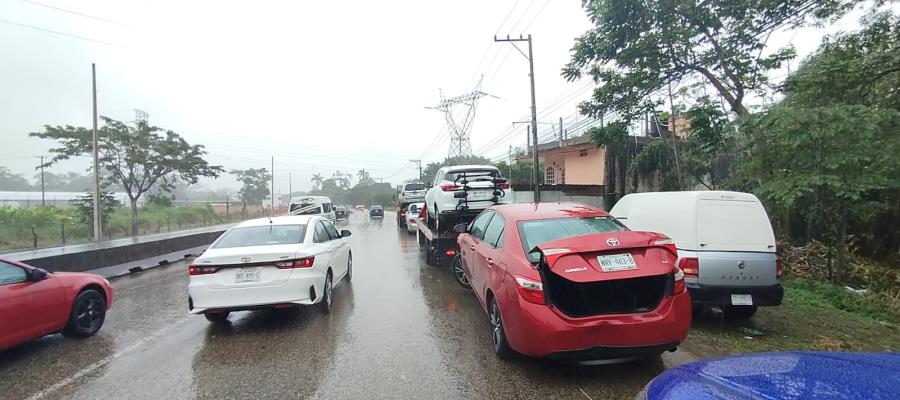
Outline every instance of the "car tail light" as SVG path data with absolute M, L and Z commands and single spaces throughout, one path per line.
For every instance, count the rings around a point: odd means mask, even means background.
M 406 212 L 407 211 L 401 210 L 400 209 L 399 214 L 401 217 L 404 216 L 405 216 Z
M 674 267 L 674 282 L 672 294 L 679 294 L 685 291 L 686 288 L 684 280 L 685 274 L 682 270 L 677 267 Z
M 444 253 L 448 256 L 454 256 L 456 253 L 457 252 L 453 249 L 449 249 Z
M 684 275 L 696 277 L 699 276 L 699 259 L 694 257 L 683 257 L 679 262 L 678 267 L 682 270 Z
M 515 276 L 515 280 L 517 284 L 516 288 L 519 295 L 526 301 L 536 304 L 546 304 L 541 282 L 535 281 L 519 276 Z
M 665 248 L 673 254 L 677 256 L 677 249 L 674 240 L 670 238 L 663 239 L 659 239 L 654 241 L 652 245 L 656 246 L 660 246 Z
M 208 266 L 190 265 L 188 269 L 189 275 L 193 276 L 198 275 L 213 274 L 217 272 L 218 268 L 213 266 Z
M 440 185 L 441 190 L 446 192 L 447 191 L 454 191 L 460 189 L 460 186 L 457 185 L 453 183 L 446 183 Z
M 509 189 L 510 186 L 508 182 L 502 182 L 497 184 L 497 188 L 502 189 Z
M 780 279 L 782 276 L 783 266 L 782 261 L 779 256 L 776 260 L 776 278 Z
M 280 269 L 308 268 L 312 267 L 314 263 L 314 257 L 307 257 L 289 261 L 279 262 L 275 262 L 274 265 Z

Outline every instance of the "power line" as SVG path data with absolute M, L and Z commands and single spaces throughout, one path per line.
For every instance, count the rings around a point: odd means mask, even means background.
M 77 35 L 67 33 L 44 28 L 40 27 L 11 21 L 3 19 L 0 19 L 0 22 L 21 27 L 32 29 L 45 32 L 68 37 L 102 44 L 115 47 L 122 47 L 122 45 Z
M 30 0 L 20 0 L 20 1 L 44 7 L 68 13 L 80 16 L 97 20 L 117 25 L 128 28 L 132 28 L 125 24 L 112 20 L 83 13 L 76 11 L 58 7 Z

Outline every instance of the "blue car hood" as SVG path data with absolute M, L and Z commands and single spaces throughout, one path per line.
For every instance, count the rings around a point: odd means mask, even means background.
M 900 399 L 900 353 L 805 352 L 780 352 L 776 353 L 760 353 L 706 360 L 681 365 L 668 370 L 654 379 L 648 386 L 646 393 L 648 399 L 816 399 Z

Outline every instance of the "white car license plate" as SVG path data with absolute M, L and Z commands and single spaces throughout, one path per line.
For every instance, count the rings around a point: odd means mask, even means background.
M 485 190 L 474 190 L 469 192 L 469 195 L 472 200 L 479 200 L 488 199 L 491 197 L 489 191 Z
M 240 268 L 235 271 L 235 283 L 254 282 L 259 282 L 261 274 L 261 268 Z
M 626 254 L 604 255 L 598 256 L 597 258 L 603 272 L 611 272 L 637 269 L 636 264 L 631 254 L 625 253 Z
M 731 294 L 731 301 L 732 305 L 753 305 L 752 296 L 748 294 Z

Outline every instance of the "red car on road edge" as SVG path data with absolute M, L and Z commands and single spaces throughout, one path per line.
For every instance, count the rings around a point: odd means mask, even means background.
M 60 272 L 49 273 L 45 270 L 14 261 L 0 259 L 0 351 L 48 334 L 59 332 L 66 336 L 79 338 L 92 336 L 99 330 L 105 319 L 106 312 L 111 306 L 113 299 L 113 289 L 107 280 L 100 276 L 88 273 Z
M 482 213 L 469 225 L 458 225 L 460 253 L 454 263 L 455 272 L 463 273 L 479 301 L 490 317 L 494 350 L 502 359 L 516 352 L 531 356 L 576 361 L 624 361 L 673 351 L 686 338 L 691 322 L 691 301 L 684 285 L 684 274 L 675 266 L 676 252 L 672 239 L 658 233 L 630 231 L 602 210 L 579 203 L 526 203 L 493 206 Z

